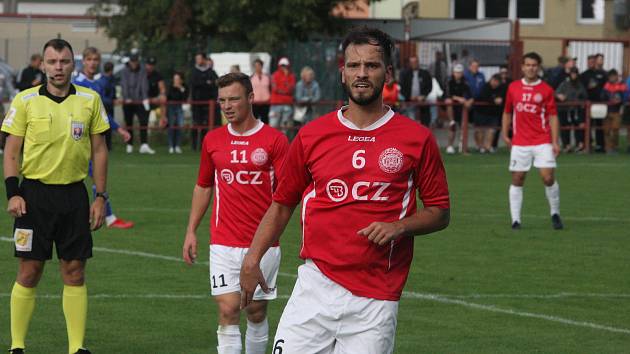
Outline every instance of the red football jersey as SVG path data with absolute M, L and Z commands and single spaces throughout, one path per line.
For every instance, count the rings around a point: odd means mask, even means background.
M 555 101 L 553 88 L 541 80 L 529 84 L 524 79 L 514 81 L 510 84 L 506 96 L 505 113 L 512 113 L 512 126 L 513 132 L 512 145 L 527 146 L 551 143 L 551 134 L 549 121 L 549 117 L 557 114 L 557 110 Z
M 449 208 L 449 196 L 445 172 L 436 142 L 429 130 L 408 118 L 390 111 L 369 127 L 360 129 L 343 117 L 342 109 L 316 119 L 301 129 L 292 144 L 280 173 L 278 187 L 274 195 L 274 201 L 292 207 L 302 201 L 302 246 L 300 258 L 311 259 L 326 276 L 358 296 L 387 300 L 399 300 L 407 278 L 413 254 L 413 237 L 402 237 L 388 245 L 378 246 L 356 232 L 375 221 L 392 222 L 416 213 L 416 189 L 425 207 Z
M 276 185 L 276 175 L 288 150 L 288 139 L 277 130 L 259 122 L 256 127 L 242 134 L 237 133 L 228 125 L 209 132 L 205 137 L 203 143 L 197 185 L 205 188 L 214 187 L 214 195 L 210 231 L 211 235 L 210 243 L 234 247 L 249 247 L 261 219 L 271 203 L 273 191 Z

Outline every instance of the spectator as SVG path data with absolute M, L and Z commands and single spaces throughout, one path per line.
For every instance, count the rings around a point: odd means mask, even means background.
M 595 66 L 597 70 L 604 70 L 605 72 L 604 65 L 604 56 L 602 53 L 598 53 L 596 54 L 595 55 Z
M 182 106 L 182 101 L 186 101 L 189 95 L 189 91 L 184 79 L 183 74 L 179 72 L 175 72 L 173 76 L 172 83 L 168 90 L 167 97 L 168 101 L 174 101 L 173 103 L 169 103 L 167 112 L 168 122 L 168 137 L 169 149 L 168 151 L 170 154 L 175 153 L 181 154 L 181 129 L 183 125 L 184 116 Z
M 501 81 L 501 84 L 505 87 L 503 88 L 507 93 L 507 88 L 512 81 L 509 71 L 508 66 L 509 65 L 503 64 L 500 67 L 499 73 Z M 501 132 L 498 128 L 494 135 L 492 144 L 492 148 L 495 152 L 497 150 Z M 511 139 L 512 133 L 511 129 L 508 134 Z M 506 59 L 506 61 L 509 61 L 509 55 Z M 499 128 L 501 124 L 499 121 Z
M 457 125 L 461 124 L 463 109 L 469 110 L 473 102 L 471 90 L 464 78 L 464 66 L 458 63 L 453 69 L 453 73 L 451 78 L 448 83 L 447 89 L 445 93 L 445 102 L 447 105 L 448 129 L 448 144 L 446 150 L 446 154 L 454 154 L 456 151 L 453 145 L 456 137 Z
M 16 91 L 13 85 L 13 75 L 9 72 L 4 72 L 0 71 L 0 126 L 5 116 L 4 100 L 13 100 L 16 93 Z M 6 135 L 6 133 L 0 131 L 0 155 L 4 154 L 3 153 L 4 146 Z
M 468 49 L 462 49 L 461 53 L 461 57 L 459 61 L 464 67 L 464 68 L 468 68 L 473 60 L 475 60 L 471 57 L 470 57 Z
M 296 80 L 295 76 L 290 70 L 290 63 L 287 57 L 282 57 L 278 62 L 278 69 L 272 74 L 271 85 L 271 96 L 270 100 L 271 106 L 269 116 L 270 127 L 278 128 L 288 128 L 292 126 L 293 105 Z
M 574 130 L 574 137 L 576 145 L 574 151 L 581 153 L 584 149 L 584 109 L 578 106 L 569 106 L 561 104 L 558 107 L 558 112 L 561 129 L 560 133 L 564 152 L 569 152 L 573 150 L 571 143 L 571 130 Z M 579 73 L 577 68 L 573 67 L 570 71 L 569 76 L 559 86 L 556 90 L 556 98 L 559 103 L 581 101 L 587 99 L 587 94 L 586 90 L 579 79 Z
M 580 78 L 587 91 L 588 99 L 592 102 L 602 102 L 603 98 L 602 91 L 607 79 L 607 73 L 603 70 L 598 68 L 598 55 L 589 55 L 587 61 L 588 69 L 581 74 Z M 591 119 L 591 129 L 595 131 L 595 152 L 600 153 L 605 152 L 604 139 L 604 134 L 602 128 L 602 119 Z M 601 57 L 603 63 L 603 55 Z
M 449 78 L 448 66 L 445 60 L 443 52 L 439 51 L 435 51 L 435 62 L 431 63 L 428 70 L 431 76 L 436 79 L 442 89 L 445 88 L 448 82 Z
M 484 86 L 481 91 L 478 101 L 487 104 L 476 107 L 475 126 L 476 130 L 475 135 L 479 134 L 482 141 L 480 151 L 482 154 L 488 152 L 492 153 L 495 151 L 492 145 L 495 132 L 499 126 L 503 110 L 506 91 L 507 87 L 501 84 L 501 79 L 500 74 L 494 74 Z
M 604 100 L 609 102 L 608 109 L 608 113 L 603 123 L 603 130 L 605 142 L 605 149 L 608 154 L 618 154 L 619 136 L 619 132 L 621 125 L 621 107 L 625 93 L 628 90 L 626 84 L 621 81 L 618 73 L 614 68 L 608 72 L 608 82 L 605 84 L 602 92 Z
M 156 70 L 157 59 L 154 57 L 148 57 L 145 66 L 145 70 L 147 74 L 148 85 L 148 93 L 151 109 L 154 113 L 157 120 L 163 120 L 166 116 L 166 101 L 167 91 L 165 82 L 160 72 Z
M 547 76 L 547 81 L 552 88 L 557 89 L 559 85 L 565 81 L 570 75 L 571 69 L 575 67 L 575 58 L 571 58 L 564 56 L 559 56 L 558 59 L 558 66 L 551 69 Z
M 415 103 L 424 103 L 432 88 L 432 81 L 430 73 L 426 70 L 420 68 L 418 59 L 415 55 L 409 58 L 409 67 L 402 70 L 400 74 L 400 82 L 401 92 L 404 97 L 406 102 Z M 429 107 L 426 106 L 419 109 L 420 115 L 420 120 L 422 124 L 428 127 L 431 119 Z M 415 104 L 406 109 L 405 114 L 412 118 L 416 118 L 416 109 Z
M 230 68 L 230 73 L 241 73 L 240 65 L 236 64 L 235 65 L 231 65 Z
M 444 94 L 442 87 L 435 78 L 432 78 L 432 89 L 428 96 L 426 100 L 430 104 L 430 115 L 431 119 L 430 124 L 431 127 L 435 127 L 437 123 L 438 115 L 438 109 L 443 109 L 443 107 L 439 107 L 435 105 L 443 96 Z
M 155 152 L 148 144 L 148 136 L 147 132 L 149 115 L 148 84 L 147 75 L 144 69 L 140 65 L 138 56 L 132 53 L 126 66 L 121 72 L 121 84 L 123 103 L 123 110 L 126 126 L 131 136 L 127 143 L 126 152 L 133 153 L 133 122 L 134 116 L 137 116 L 139 123 L 141 145 L 139 151 L 142 154 L 154 154 Z
M 312 68 L 306 65 L 301 71 L 300 76 L 301 80 L 297 83 L 295 93 L 296 108 L 295 110 L 294 119 L 297 126 L 305 124 L 309 122 L 313 119 L 314 111 L 313 103 L 319 102 L 321 98 L 321 91 L 318 83 L 315 79 L 315 74 Z M 298 112 L 303 111 L 300 118 Z
M 267 124 L 269 123 L 268 115 L 269 115 L 271 91 L 271 83 L 269 75 L 265 74 L 263 71 L 263 61 L 258 58 L 254 62 L 254 72 L 251 79 L 254 94 L 253 109 L 253 113 L 256 118 Z
M 475 59 L 471 60 L 467 70 L 465 70 L 464 75 L 469 86 L 471 90 L 472 97 L 476 99 L 480 96 L 482 88 L 483 88 L 486 82 L 485 76 L 480 70 L 480 64 L 478 60 Z
M 16 88 L 20 91 L 23 91 L 29 88 L 45 83 L 46 79 L 44 74 L 40 68 L 42 64 L 42 56 L 39 54 L 33 54 L 30 59 L 30 64 L 22 70 L 18 76 Z
M 460 64 L 457 53 L 454 52 L 450 54 L 450 61 L 448 64 L 448 73 L 452 73 L 455 65 Z M 449 78 L 447 80 L 447 84 L 450 79 L 450 75 Z
M 113 74 L 113 70 L 114 66 L 112 62 L 106 62 L 103 67 L 103 71 L 101 75 L 97 80 L 102 89 L 101 97 L 106 111 L 109 117 L 114 121 L 114 101 L 116 98 L 116 79 Z
M 390 106 L 394 111 L 398 111 L 399 102 L 401 99 L 400 86 L 395 80 L 393 74 L 387 80 L 384 85 L 383 90 L 383 100 L 384 104 Z
M 207 132 L 208 121 L 209 117 L 209 107 L 206 101 L 217 100 L 218 90 L 216 84 L 218 77 L 205 53 L 200 52 L 195 55 L 195 64 L 191 74 L 191 83 L 192 113 L 193 127 L 191 130 L 191 147 L 193 151 L 197 151 L 201 144 L 203 138 Z M 215 120 L 220 119 L 220 115 L 215 111 Z M 214 105 L 218 110 L 218 104 Z
M 486 82 L 485 76 L 479 69 L 479 61 L 475 59 L 471 60 L 467 70 L 465 72 L 465 77 L 468 84 L 471 90 L 472 96 L 475 100 L 480 99 L 481 91 L 484 86 Z M 474 135 L 475 142 L 477 150 L 481 151 L 483 144 L 483 131 L 476 129 Z M 471 108 L 469 116 L 470 116 L 470 122 L 475 122 L 475 116 L 476 108 Z

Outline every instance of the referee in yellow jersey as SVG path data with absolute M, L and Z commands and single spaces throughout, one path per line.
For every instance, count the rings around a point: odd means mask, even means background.
M 15 256 L 19 258 L 19 270 L 11 295 L 11 354 L 24 353 L 26 335 L 35 304 L 36 287 L 42 274 L 45 261 L 52 258 L 53 243 L 60 262 L 61 275 L 64 283 L 63 296 L 63 310 L 66 321 L 70 353 L 90 353 L 83 346 L 87 313 L 87 293 L 84 273 L 87 259 L 92 256 L 92 242 L 91 231 L 99 228 L 103 223 L 105 215 L 107 159 L 108 154 L 103 133 L 109 129 L 108 119 L 98 94 L 92 90 L 70 84 L 71 74 L 74 68 L 74 53 L 69 43 L 61 39 L 53 39 L 44 44 L 42 68 L 47 78 L 47 83 L 21 92 L 14 98 L 0 130 L 9 134 L 6 143 L 4 158 L 4 171 L 9 213 L 15 218 L 14 229 Z M 93 162 L 93 179 L 98 193 L 91 207 L 83 180 L 87 176 L 90 157 Z M 24 177 L 19 184 L 18 172 Z

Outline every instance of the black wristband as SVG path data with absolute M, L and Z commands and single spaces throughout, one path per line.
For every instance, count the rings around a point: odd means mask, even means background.
M 5 179 L 5 186 L 7 198 L 7 200 L 11 199 L 14 196 L 20 196 L 21 194 L 20 188 L 19 185 L 19 178 L 15 176 L 10 176 Z

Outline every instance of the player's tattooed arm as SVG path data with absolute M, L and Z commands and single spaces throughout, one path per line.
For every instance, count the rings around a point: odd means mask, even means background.
M 407 236 L 414 236 L 432 233 L 443 229 L 447 227 L 450 221 L 450 210 L 436 207 L 427 207 L 420 210 L 414 214 L 398 221 L 392 222 L 373 222 L 367 227 L 358 231 L 358 234 L 367 237 L 370 241 L 379 245 L 384 245 L 400 237 Z

